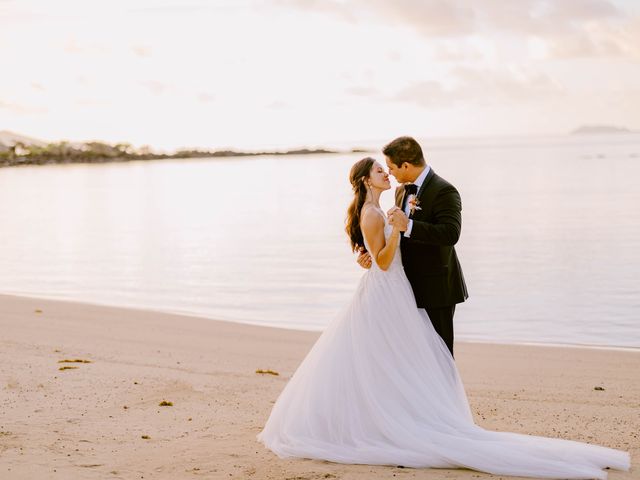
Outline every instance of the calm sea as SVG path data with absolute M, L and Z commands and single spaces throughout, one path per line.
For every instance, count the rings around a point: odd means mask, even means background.
M 90 165 L 0 168 L 0 292 L 59 298 L 194 314 L 218 319 L 320 331 L 351 297 L 362 271 L 356 264 L 343 231 L 345 211 L 351 194 L 347 178 L 350 165 L 364 154 L 176 160 Z M 458 187 L 463 200 L 463 231 L 457 247 L 471 298 L 456 309 L 456 338 L 500 342 L 535 342 L 640 347 L 640 135 L 422 141 L 431 168 Z M 392 206 L 392 192 L 383 194 L 382 207 Z

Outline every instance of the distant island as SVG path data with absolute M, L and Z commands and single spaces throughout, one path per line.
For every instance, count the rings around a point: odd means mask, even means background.
M 638 133 L 632 130 L 625 127 L 612 126 L 608 125 L 584 125 L 570 132 L 573 135 L 592 134 L 601 134 L 624 133 Z
M 81 143 L 73 143 L 65 141 L 50 143 L 45 142 L 8 131 L 0 131 L 0 167 L 28 165 L 122 162 L 137 160 L 148 160 L 217 157 L 239 157 L 269 155 L 299 155 L 322 154 L 355 153 L 366 152 L 366 150 L 355 148 L 347 152 L 324 149 L 299 149 L 283 151 L 271 151 L 249 152 L 230 150 L 218 150 L 182 149 L 170 154 L 153 152 L 149 146 L 135 148 L 129 143 L 110 144 L 96 141 Z

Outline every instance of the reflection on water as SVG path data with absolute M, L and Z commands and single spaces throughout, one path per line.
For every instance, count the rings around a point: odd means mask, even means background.
M 347 178 L 350 165 L 363 154 L 157 161 L 96 165 L 54 166 L 0 169 L 0 291 L 198 314 L 221 319 L 320 330 L 349 299 L 362 272 L 355 263 L 342 227 L 351 192 Z M 640 294 L 640 136 L 626 136 L 549 138 L 512 141 L 423 142 L 423 147 L 434 170 L 457 186 L 463 199 L 463 233 L 457 247 L 471 297 L 455 311 L 457 338 L 499 341 L 522 341 L 629 346 L 640 347 L 638 317 Z M 387 192 L 382 206 L 391 207 L 392 194 Z

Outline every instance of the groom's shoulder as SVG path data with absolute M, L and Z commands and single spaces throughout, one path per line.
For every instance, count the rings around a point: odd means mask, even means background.
M 433 172 L 433 177 L 431 181 L 436 188 L 441 189 L 452 189 L 457 191 L 457 190 L 454 185 L 439 175 L 437 173 Z

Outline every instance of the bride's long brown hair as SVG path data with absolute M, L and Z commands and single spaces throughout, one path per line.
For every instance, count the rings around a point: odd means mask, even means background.
M 346 227 L 346 231 L 350 239 L 351 246 L 353 253 L 361 247 L 365 249 L 364 240 L 360 224 L 361 210 L 366 198 L 367 190 L 365 182 L 369 175 L 375 160 L 369 156 L 360 160 L 353 165 L 350 171 L 349 177 L 354 193 L 354 197 L 347 210 Z

